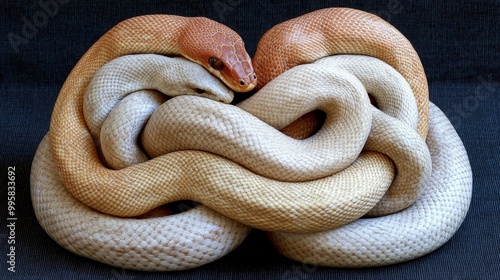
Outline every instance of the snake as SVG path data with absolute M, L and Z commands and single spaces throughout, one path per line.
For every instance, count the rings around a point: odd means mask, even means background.
M 326 8 L 311 12 L 276 25 L 266 32 L 259 41 L 253 61 L 255 72 L 259 78 L 257 87 L 261 87 L 288 69 L 300 64 L 309 63 L 323 57 L 339 54 L 360 54 L 378 58 L 386 62 L 399 72 L 407 81 L 414 92 L 419 112 L 418 131 L 424 140 L 427 134 L 429 98 L 427 81 L 424 69 L 417 53 L 407 38 L 396 28 L 376 15 L 349 8 Z
M 287 257 L 311 264 L 346 267 L 384 265 L 416 258 L 436 249 L 449 239 L 462 223 L 469 205 L 472 182 L 470 166 L 462 144 L 446 117 L 429 101 L 425 75 L 418 56 L 406 38 L 388 23 L 369 13 L 347 8 L 331 8 L 313 12 L 275 26 L 261 38 L 254 58 L 250 59 L 239 36 L 227 27 L 205 18 L 187 18 L 169 15 L 140 16 L 121 22 L 101 37 L 85 54 L 70 73 L 56 101 L 48 134 L 41 143 L 34 158 L 31 180 L 31 191 L 35 213 L 44 230 L 62 246 L 75 253 L 118 267 L 156 271 L 189 269 L 211 262 L 225 255 L 243 241 L 251 227 L 267 231 L 276 248 Z M 140 137 L 144 146 L 133 148 L 132 161 L 119 151 L 130 149 L 117 147 L 106 155 L 108 136 L 127 122 L 119 112 L 141 111 L 140 104 L 147 104 L 129 143 Z M 327 111 L 325 122 L 316 134 L 301 140 L 279 134 L 278 130 L 300 131 L 304 121 L 300 116 L 317 109 Z M 343 145 L 355 145 L 342 166 L 334 170 L 329 162 L 338 152 L 320 139 L 337 135 L 338 130 L 352 138 Z M 180 214 L 144 219 L 136 219 L 168 202 L 186 199 L 203 204 Z M 126 59 L 155 66 L 151 68 L 163 78 L 148 78 L 146 87 L 129 81 L 130 77 L 143 75 L 140 70 L 127 69 Z M 247 92 L 256 89 L 256 93 L 236 106 L 228 104 L 233 99 L 230 91 Z M 104 95 L 92 96 L 108 79 L 104 76 L 118 78 L 118 92 L 112 84 Z M 355 136 L 348 131 L 370 123 L 371 129 Z M 307 170 L 309 155 L 325 161 Z M 374 97 L 379 108 L 369 105 L 368 92 Z M 338 118 L 355 107 L 360 113 Z M 440 233 L 428 242 L 429 229 Z M 351 105 L 346 112 L 336 103 Z M 314 153 L 310 147 L 327 149 Z M 344 247 L 336 243 L 349 238 Z M 279 152 L 289 144 L 289 152 Z

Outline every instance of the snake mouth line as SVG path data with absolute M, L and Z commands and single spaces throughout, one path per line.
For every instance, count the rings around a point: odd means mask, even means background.
M 255 79 L 250 83 L 245 82 L 243 78 L 239 80 L 238 84 L 234 84 L 224 76 L 223 76 L 221 72 L 217 70 L 208 68 L 208 71 L 217 77 L 229 87 L 236 92 L 243 93 L 249 92 L 253 90 L 256 86 L 257 84 L 257 80 Z M 254 73 L 255 77 L 257 76 Z
M 219 79 L 227 86 L 232 90 L 236 92 L 242 93 L 249 92 L 256 88 L 257 84 L 257 77 L 255 73 L 252 73 L 246 76 L 252 77 L 251 82 L 246 82 L 244 78 L 234 79 L 229 79 L 224 76 L 221 71 L 215 69 L 208 64 L 198 60 L 192 58 L 186 55 L 185 57 L 191 61 L 198 64 L 203 66 L 207 71 Z

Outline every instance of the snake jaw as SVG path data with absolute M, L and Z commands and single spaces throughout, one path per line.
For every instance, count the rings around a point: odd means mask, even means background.
M 211 57 L 205 61 L 193 58 L 188 55 L 184 54 L 186 58 L 198 64 L 202 65 L 205 69 L 218 78 L 231 89 L 237 92 L 247 92 L 253 90 L 257 84 L 257 77 L 255 73 L 249 55 L 247 60 L 241 60 L 240 57 L 233 53 L 225 54 L 222 58 Z M 218 64 L 215 69 L 212 65 L 216 63 Z
M 217 85 L 208 85 L 204 87 L 198 87 L 193 90 L 198 94 L 210 99 L 224 103 L 229 104 L 233 101 L 234 97 L 234 93 L 229 89 L 225 88 L 221 85 L 215 86 Z
M 192 75 L 189 77 L 206 77 L 200 80 L 196 79 L 191 81 L 191 86 L 193 92 L 187 95 L 194 95 L 201 96 L 228 104 L 232 102 L 234 98 L 234 93 L 227 85 L 223 79 L 223 77 L 218 75 L 209 70 L 212 75 L 206 74 L 205 68 L 201 66 L 198 68 L 200 72 L 196 75 Z M 205 72 L 203 76 L 201 72 Z
M 206 69 L 211 73 L 217 77 L 227 85 L 233 90 L 237 92 L 246 92 L 250 91 L 254 89 L 257 83 L 256 76 L 255 74 L 250 74 L 242 78 L 238 79 L 232 78 L 233 77 L 227 78 L 228 75 L 222 71 L 211 68 Z M 232 77 L 237 76 L 235 75 L 231 75 Z M 251 79 L 250 78 L 250 77 L 256 77 Z M 230 72 L 233 73 L 233 71 Z
M 199 70 L 205 72 L 206 75 L 202 75 L 202 73 L 196 72 L 199 74 L 190 76 L 191 77 L 206 77 L 200 80 L 196 79 L 190 82 L 190 88 L 191 92 L 184 93 L 187 95 L 191 95 L 200 96 L 228 104 L 232 102 L 234 98 L 234 93 L 227 85 L 221 77 L 210 71 L 213 75 L 210 75 L 204 71 L 204 68 L 200 67 Z
M 199 96 L 217 101 L 224 103 L 229 104 L 233 101 L 234 97 L 234 93 L 230 90 L 229 89 L 225 90 L 219 87 L 210 87 L 212 86 L 202 87 L 198 86 L 192 88 L 192 92 L 186 93 L 185 95 Z
M 216 68 L 211 67 L 210 62 L 206 63 L 202 61 L 194 59 L 186 55 L 183 55 L 188 59 L 196 63 L 201 65 L 208 71 L 213 75 L 218 78 L 232 90 L 236 92 L 247 92 L 252 90 L 256 87 L 257 83 L 257 77 L 255 73 L 252 68 L 252 72 L 248 74 L 244 75 L 238 74 L 242 72 L 229 67 L 225 67 L 226 64 L 222 59 L 218 60 L 224 63 L 224 67 L 219 70 L 214 69 Z M 250 67 L 252 67 L 251 62 Z M 236 68 L 239 69 L 240 67 Z

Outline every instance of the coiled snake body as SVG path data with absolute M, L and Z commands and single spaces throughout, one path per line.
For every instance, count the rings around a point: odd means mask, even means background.
M 34 160 L 31 179 L 33 204 L 40 224 L 60 245 L 78 254 L 119 267 L 144 270 L 176 270 L 192 268 L 221 258 L 244 240 L 251 227 L 269 231 L 271 239 L 283 255 L 308 263 L 331 266 L 372 266 L 404 261 L 426 254 L 447 241 L 463 221 L 470 201 L 471 175 L 468 159 L 460 140 L 443 114 L 431 103 L 431 122 L 428 117 L 429 104 L 425 75 L 418 57 L 408 41 L 396 29 L 375 16 L 353 9 L 326 9 L 311 13 L 276 26 L 263 36 L 252 63 L 239 36 L 228 28 L 207 19 L 159 15 L 138 17 L 120 23 L 93 45 L 71 72 L 55 104 L 49 133 L 41 143 Z M 180 214 L 142 219 L 133 218 L 169 202 L 188 199 L 203 204 Z M 326 117 L 320 131 L 302 141 L 280 134 L 279 128 L 291 135 L 301 135 L 314 120 L 299 117 L 316 109 L 325 111 Z M 258 92 L 235 106 L 228 105 L 233 96 L 231 91 L 249 91 L 256 87 Z M 369 104 L 368 92 L 375 97 L 379 110 Z M 188 59 L 164 57 L 160 55 L 181 56 Z M 364 220 L 365 215 L 377 217 Z

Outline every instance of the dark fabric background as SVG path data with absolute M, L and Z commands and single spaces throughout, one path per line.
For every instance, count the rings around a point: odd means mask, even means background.
M 376 3 L 355 0 L 335 1 L 277 1 L 221 0 L 199 1 L 92 1 L 60 0 L 58 11 L 44 20 L 40 15 L 41 4 L 51 0 L 30 0 L 26 1 L 4 0 L 0 4 L 0 122 L 1 126 L 0 145 L 1 216 L 0 221 L 0 278 L 5 279 L 284 279 L 500 279 L 500 177 L 499 173 L 500 151 L 500 126 L 498 114 L 500 107 L 500 1 L 449 1 L 383 0 Z M 230 26 L 242 36 L 251 55 L 255 52 L 256 44 L 263 33 L 275 24 L 319 8 L 334 6 L 353 7 L 378 14 L 395 26 L 411 41 L 420 55 L 428 77 L 430 88 L 430 99 L 446 113 L 456 128 L 468 152 L 474 175 L 474 187 L 472 203 L 467 217 L 462 226 L 450 241 L 433 253 L 410 262 L 377 268 L 361 269 L 340 269 L 308 266 L 288 260 L 278 254 L 260 232 L 256 231 L 234 252 L 214 263 L 189 271 L 173 273 L 144 273 L 117 269 L 75 255 L 58 246 L 38 225 L 32 208 L 29 190 L 29 177 L 32 158 L 39 142 L 47 131 L 52 108 L 59 90 L 69 72 L 86 50 L 105 32 L 121 20 L 141 14 L 164 13 L 188 16 L 206 16 Z M 6 194 L 8 166 L 16 166 L 16 262 L 16 273 L 8 273 L 6 262 L 7 236 L 7 201 Z M 23 35 L 23 24 L 38 19 L 38 29 Z M 26 37 L 22 43 L 9 41 L 14 35 Z

